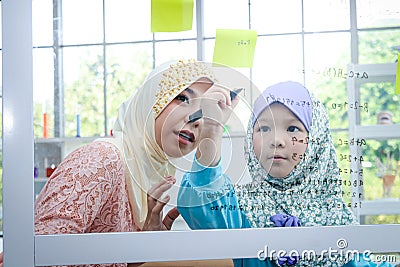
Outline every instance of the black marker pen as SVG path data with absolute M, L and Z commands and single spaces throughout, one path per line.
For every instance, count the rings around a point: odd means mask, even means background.
M 202 118 L 203 117 L 202 110 L 203 109 L 200 109 L 198 110 L 189 116 L 189 120 L 188 123 L 192 123 Z M 232 100 L 245 88 L 239 88 L 232 91 L 230 91 L 230 95 L 231 99 Z
M 230 97 L 232 101 L 236 96 L 237 95 L 245 88 L 239 88 L 237 89 L 233 90 L 235 91 L 230 91 Z
M 198 110 L 189 116 L 189 120 L 188 123 L 192 123 L 202 118 L 203 117 L 202 110 L 203 109 L 200 109 Z

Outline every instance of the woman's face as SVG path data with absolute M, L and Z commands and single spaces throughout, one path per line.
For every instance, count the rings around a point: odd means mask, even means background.
M 283 105 L 278 103 L 274 103 L 264 110 L 257 119 L 253 129 L 253 141 L 254 151 L 260 163 L 263 167 L 272 177 L 279 178 L 286 177 L 294 168 L 298 164 L 305 153 L 308 141 L 308 132 L 300 120 L 287 108 Z
M 200 97 L 212 86 L 212 82 L 205 78 L 199 80 L 192 84 L 185 90 L 178 95 L 175 99 L 168 104 L 155 120 L 155 128 L 156 142 L 168 156 L 176 158 L 184 156 L 191 152 L 197 147 L 199 134 L 200 133 L 203 120 L 201 119 L 188 124 L 189 116 L 190 115 L 200 109 Z

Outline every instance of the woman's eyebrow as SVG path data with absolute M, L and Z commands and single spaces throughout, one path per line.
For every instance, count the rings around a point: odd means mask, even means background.
M 196 95 L 195 91 L 189 87 L 184 90 L 184 91 L 189 94 L 193 96 L 194 95 Z

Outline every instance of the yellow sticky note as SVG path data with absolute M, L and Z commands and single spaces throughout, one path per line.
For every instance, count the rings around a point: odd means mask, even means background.
M 396 90 L 396 94 L 400 94 L 400 52 L 398 55 L 397 65 L 396 74 L 396 86 L 395 84 Z
M 192 29 L 194 0 L 151 0 L 151 32 L 176 32 L 190 30 Z
M 232 67 L 244 67 L 251 68 L 253 64 L 254 54 L 257 38 L 257 32 L 254 30 L 223 29 L 222 29 L 217 29 L 216 34 L 215 47 L 214 45 L 213 63 L 220 64 Z

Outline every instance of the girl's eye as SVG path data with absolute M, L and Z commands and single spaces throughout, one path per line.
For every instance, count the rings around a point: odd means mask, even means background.
M 270 127 L 268 126 L 261 126 L 260 128 L 260 132 L 266 132 L 270 131 Z
M 289 132 L 297 132 L 301 130 L 297 127 L 295 126 L 289 126 L 287 130 Z
M 179 95 L 174 98 L 179 101 L 184 102 L 188 104 L 190 103 L 188 102 L 190 102 L 188 97 L 186 95 L 182 94 Z

